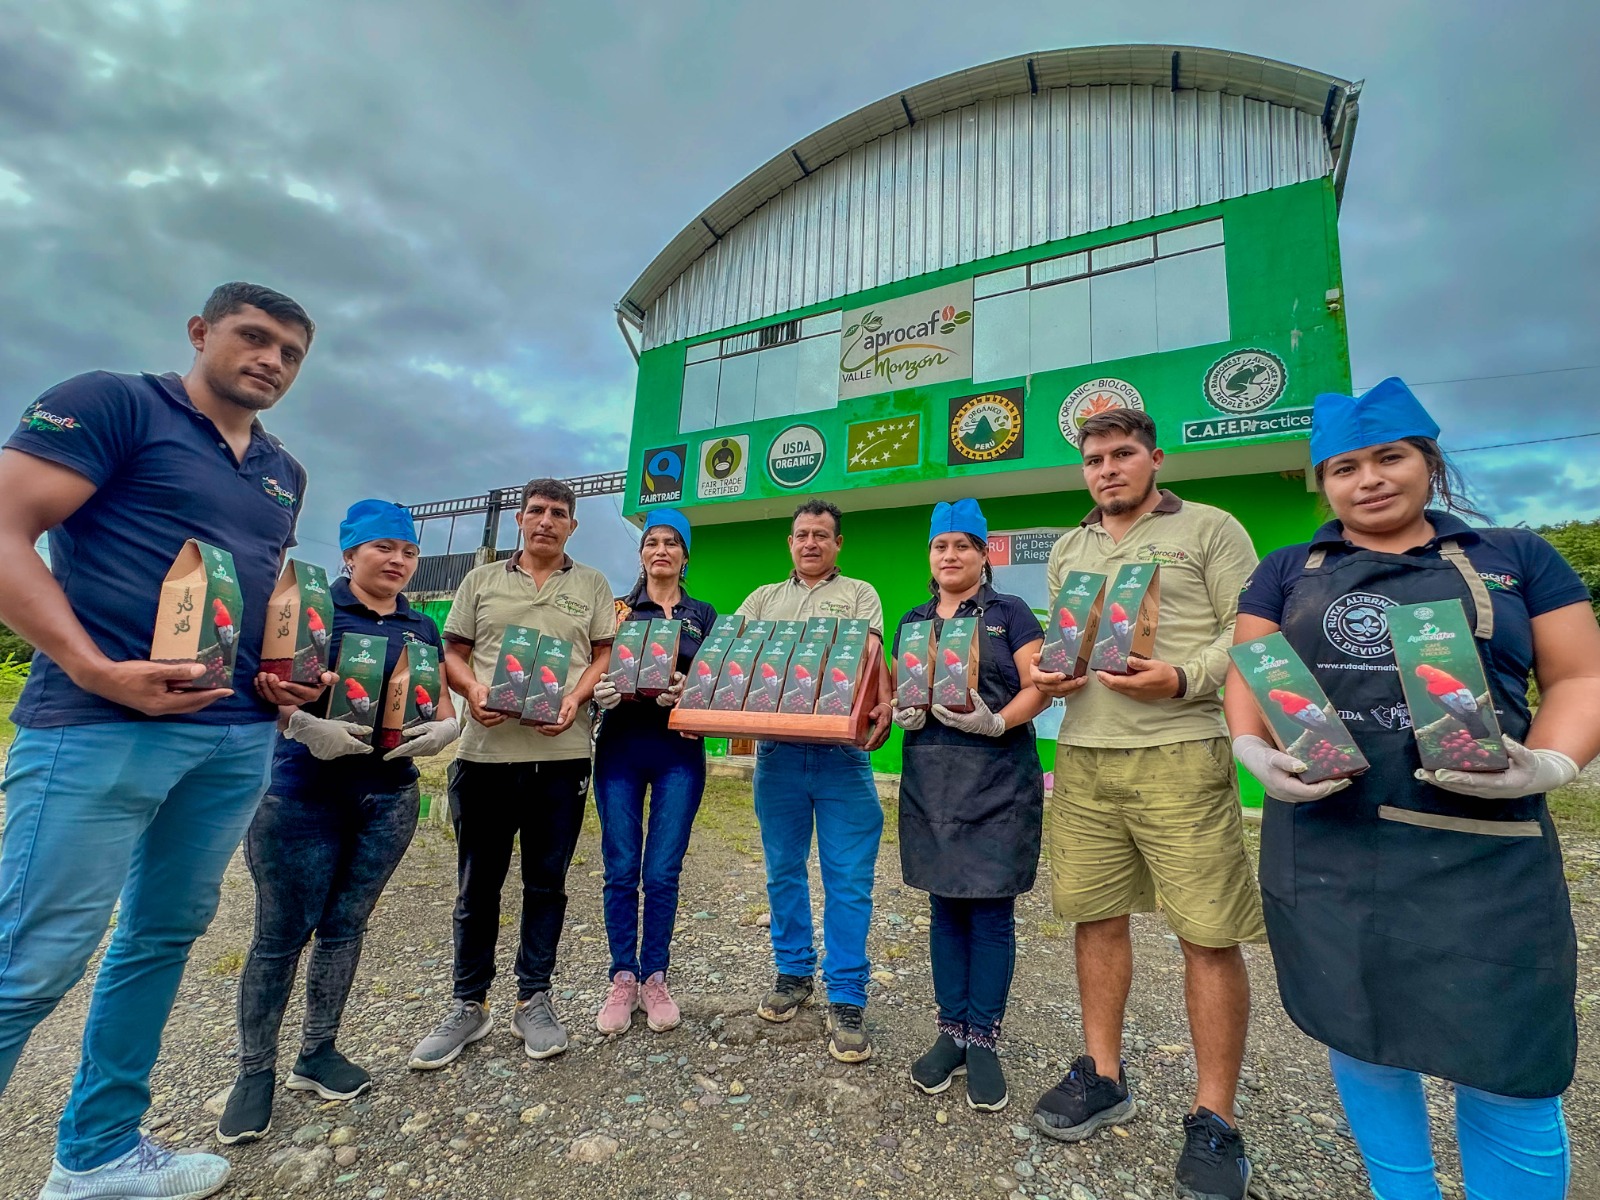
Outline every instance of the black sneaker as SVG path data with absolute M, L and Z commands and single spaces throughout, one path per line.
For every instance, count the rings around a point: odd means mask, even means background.
M 267 1069 L 238 1077 L 228 1097 L 224 1111 L 216 1127 L 216 1137 L 224 1146 L 258 1140 L 268 1133 L 271 1125 L 272 1099 L 275 1083 L 274 1071 Z
M 1009 1097 L 1003 1072 L 995 1050 L 974 1043 L 968 1046 L 966 1053 L 967 1071 L 967 1103 L 972 1109 L 989 1112 L 998 1112 L 1007 1106 Z
M 828 1012 L 829 1054 L 839 1062 L 851 1063 L 863 1062 L 872 1056 L 872 1047 L 864 1026 L 864 1012 L 861 1006 L 847 1003 L 830 1003 Z
M 813 978 L 779 973 L 772 988 L 758 1005 L 757 1015 L 766 1020 L 777 1023 L 789 1022 L 802 1005 L 810 1002 L 814 988 Z
M 1034 1124 L 1045 1136 L 1068 1142 L 1082 1141 L 1104 1126 L 1124 1123 L 1134 1116 L 1135 1104 L 1125 1084 L 1125 1077 L 1119 1066 L 1119 1077 L 1115 1080 L 1097 1074 L 1095 1060 L 1087 1054 L 1075 1060 L 1067 1075 L 1055 1088 L 1041 1096 L 1034 1109 Z
M 931 1049 L 911 1065 L 911 1078 L 914 1085 L 925 1094 L 936 1095 L 945 1091 L 955 1076 L 967 1073 L 966 1049 L 958 1044 L 949 1033 L 941 1032 Z
M 371 1089 L 371 1078 L 368 1072 L 348 1060 L 329 1042 L 319 1047 L 309 1056 L 302 1050 L 286 1082 L 286 1087 L 292 1090 L 314 1091 L 324 1100 L 345 1101 L 354 1099 Z
M 1182 1200 L 1242 1200 L 1247 1195 L 1252 1167 L 1245 1154 L 1242 1135 L 1210 1110 L 1200 1107 L 1196 1113 L 1183 1118 L 1185 1146 L 1176 1166 L 1175 1196 Z

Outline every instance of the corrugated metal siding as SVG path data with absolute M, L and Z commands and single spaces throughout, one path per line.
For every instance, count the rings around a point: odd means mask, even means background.
M 928 118 L 856 148 L 803 178 L 731 229 L 659 297 L 646 316 L 643 346 L 647 349 L 977 259 L 1325 175 L 1332 165 L 1322 123 L 1310 113 L 1236 95 L 1137 84 L 1063 88 L 986 100 Z

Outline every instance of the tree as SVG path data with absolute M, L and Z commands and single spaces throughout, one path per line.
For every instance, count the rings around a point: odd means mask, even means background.
M 30 662 L 34 652 L 32 645 L 8 627 L 0 623 L 0 663 L 10 656 L 17 662 Z
M 1577 572 L 1589 589 L 1596 612 L 1600 617 L 1600 518 L 1587 521 L 1571 521 L 1539 527 L 1535 530 L 1555 547 Z

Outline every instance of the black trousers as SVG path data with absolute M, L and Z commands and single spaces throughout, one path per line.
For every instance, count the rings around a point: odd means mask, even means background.
M 519 835 L 523 894 L 519 946 L 515 964 L 520 1000 L 550 988 L 567 902 L 564 883 L 582 826 L 591 766 L 586 758 L 536 763 L 485 763 L 454 760 L 448 776 L 450 806 L 458 849 L 458 898 L 454 913 L 454 994 L 457 999 L 484 1002 L 496 972 L 495 955 L 500 922 L 501 897 L 514 844 Z

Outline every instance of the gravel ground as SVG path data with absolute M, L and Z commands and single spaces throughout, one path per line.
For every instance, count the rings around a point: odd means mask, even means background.
M 961 1195 L 1107 1200 L 1166 1196 L 1194 1079 L 1181 995 L 1181 955 L 1159 918 L 1136 918 L 1136 973 L 1128 1017 L 1127 1069 L 1141 1108 L 1137 1120 L 1072 1148 L 1035 1137 L 1027 1123 L 1033 1099 L 1057 1080 L 1080 1045 L 1070 932 L 1052 919 L 1043 885 L 1019 903 L 1019 963 L 1002 1049 L 1014 1104 L 1000 1115 L 967 1108 L 959 1082 L 938 1099 L 912 1091 L 905 1070 L 933 1037 L 924 896 L 901 885 L 895 845 L 884 842 L 870 948 L 876 968 L 868 1017 L 877 1055 L 865 1066 L 842 1066 L 826 1058 L 819 1009 L 779 1027 L 755 1019 L 752 1006 L 771 976 L 762 869 L 747 785 L 714 779 L 685 867 L 672 980 L 687 1017 L 678 1031 L 653 1036 L 639 1019 L 630 1035 L 605 1040 L 591 1026 L 605 980 L 598 841 L 591 815 L 569 882 L 572 899 L 557 981 L 558 1007 L 573 1033 L 571 1051 L 545 1064 L 527 1060 L 504 1019 L 514 996 L 507 929 L 494 1032 L 448 1070 L 423 1075 L 406 1069 L 407 1052 L 448 1005 L 455 847 L 443 828 L 425 825 L 376 912 L 340 1046 L 375 1073 L 374 1092 L 349 1106 L 280 1090 L 270 1138 L 229 1152 L 236 1168 L 225 1197 L 448 1197 L 463 1200 L 525 1200 L 558 1194 L 676 1200 L 724 1196 L 940 1198 Z M 1369 1194 L 1318 1047 L 1292 1028 L 1276 1001 L 1272 962 L 1265 946 L 1246 949 L 1256 997 L 1240 1109 L 1262 1197 L 1361 1197 Z M 150 1127 L 168 1146 L 214 1148 L 209 1135 L 234 1071 L 233 1007 L 238 974 L 251 929 L 253 891 L 241 859 L 229 871 L 220 916 L 193 954 L 155 1074 Z M 0 1196 L 32 1196 L 49 1168 L 56 1119 L 76 1060 L 88 989 L 81 985 L 36 1032 L 7 1094 L 0 1134 Z M 1572 1196 L 1600 1197 L 1600 838 L 1584 833 L 1566 840 L 1581 945 L 1580 1063 L 1568 1104 L 1576 1171 Z M 1431 1089 L 1441 1146 L 1451 1114 L 1448 1088 Z M 1447 1195 L 1461 1196 L 1455 1159 L 1441 1157 Z

